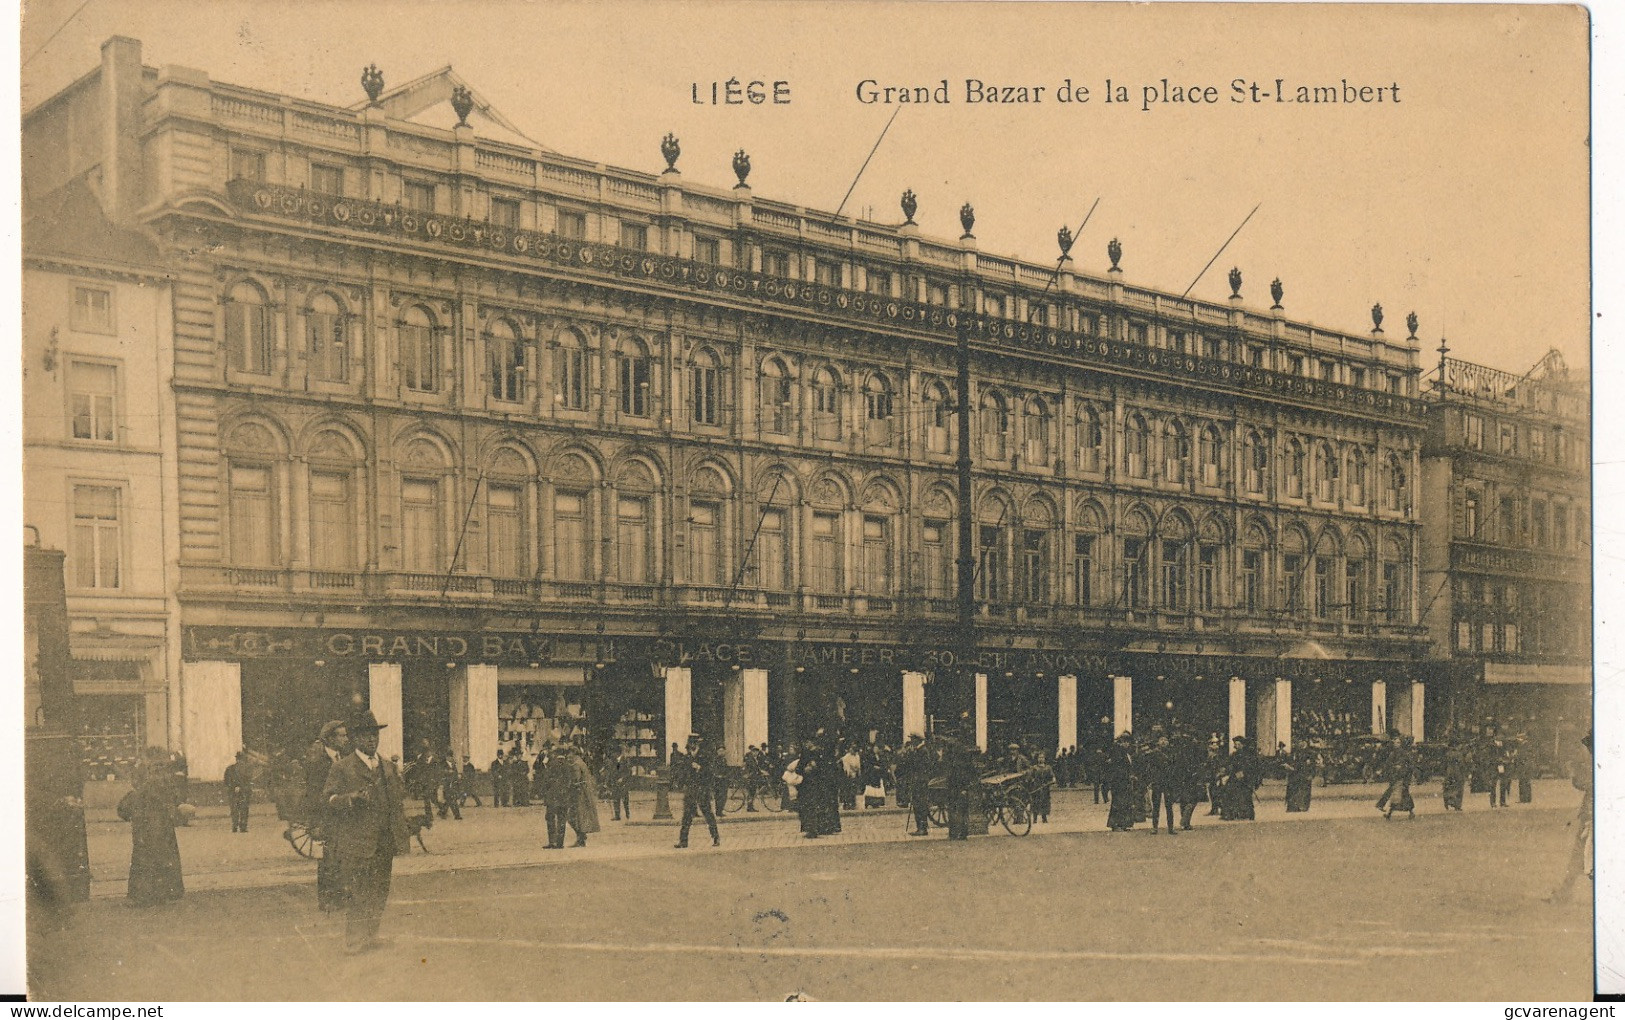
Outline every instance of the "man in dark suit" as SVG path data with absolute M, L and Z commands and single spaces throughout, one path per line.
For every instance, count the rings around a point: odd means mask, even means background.
M 252 792 L 252 769 L 247 750 L 239 750 L 233 764 L 224 769 L 223 782 L 228 799 L 233 833 L 247 833 Z
M 720 844 L 719 832 L 713 807 L 715 779 L 713 764 L 715 757 L 702 749 L 701 739 L 696 733 L 688 737 L 686 752 L 674 752 L 669 766 L 672 784 L 683 791 L 683 810 L 679 841 L 674 848 L 687 848 L 690 829 L 697 814 L 703 814 L 715 847 Z
M 327 806 L 324 789 L 332 764 L 352 751 L 345 723 L 334 720 L 323 725 L 318 739 L 308 749 L 304 762 L 305 789 L 304 808 L 307 823 L 324 848 L 317 864 L 317 898 L 319 910 L 335 911 L 343 908 L 346 898 L 343 875 L 331 843 L 330 834 L 326 826 Z
M 508 773 L 508 766 L 503 749 L 499 748 L 489 768 L 489 774 L 492 784 L 493 803 L 495 807 L 505 807 L 510 806 L 511 798 L 511 783 Z
M 406 791 L 397 766 L 378 755 L 378 732 L 383 727 L 370 712 L 364 712 L 348 727 L 356 750 L 333 764 L 324 787 L 334 848 L 350 891 L 344 944 L 348 953 L 359 953 L 378 946 L 377 932 L 390 889 L 394 856 L 407 853 L 409 836 L 403 806 Z

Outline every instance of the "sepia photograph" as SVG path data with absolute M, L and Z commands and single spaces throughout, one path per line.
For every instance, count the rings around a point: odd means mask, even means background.
M 1591 30 L 1587 9 L 1562 5 L 409 0 L 34 0 L 20 23 L 20 391 L 27 998 L 41 1002 L 1590 1001 L 1598 991 L 1593 859 Z

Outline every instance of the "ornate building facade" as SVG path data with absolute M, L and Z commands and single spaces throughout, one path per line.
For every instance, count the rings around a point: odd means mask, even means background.
M 1210 730 L 1255 733 L 1265 751 L 1328 719 L 1420 732 L 1435 699 L 1419 617 L 1417 489 L 1425 421 L 1415 338 L 1369 333 L 1331 332 L 1287 319 L 1278 280 L 1267 311 L 1247 306 L 1237 272 L 1228 304 L 1194 301 L 1128 284 L 1116 241 L 1098 273 L 1063 257 L 1047 267 L 980 253 L 968 205 L 957 241 L 925 236 L 908 192 L 900 224 L 858 221 L 755 197 L 741 151 L 732 188 L 695 184 L 678 171 L 679 142 L 664 140 L 664 173 L 612 169 L 526 143 L 448 69 L 390 91 L 370 68 L 364 100 L 348 109 L 221 83 L 194 69 L 143 69 L 133 40 L 109 41 L 101 67 L 24 118 L 25 175 L 40 196 L 89 173 L 124 184 L 119 216 L 151 238 L 173 290 L 174 485 L 164 512 L 177 528 L 180 734 L 197 775 L 218 770 L 241 745 L 302 745 L 324 717 L 366 702 L 407 749 L 424 738 L 486 763 L 497 747 L 586 732 L 651 766 L 692 728 L 721 737 L 730 751 L 832 725 L 892 742 L 930 726 L 932 679 L 974 660 L 977 736 L 1078 743 L 1098 727 L 1118 730 L 1181 715 Z M 973 505 L 957 499 L 956 343 L 971 348 Z M 956 626 L 956 522 L 971 515 L 976 604 L 974 652 Z
M 1423 447 L 1423 499 L 1427 505 L 1451 510 L 1423 519 L 1423 619 L 1452 690 L 1454 718 L 1463 725 L 1490 721 L 1531 734 L 1539 751 L 1555 750 L 1584 734 L 1590 720 L 1591 648 L 1589 389 L 1573 377 L 1555 350 L 1522 376 L 1440 355 L 1442 381 L 1430 403 L 1429 428 Z

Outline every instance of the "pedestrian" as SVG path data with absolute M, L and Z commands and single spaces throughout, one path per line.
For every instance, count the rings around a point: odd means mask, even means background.
M 546 849 L 562 849 L 569 809 L 574 796 L 570 787 L 574 777 L 561 750 L 545 748 L 536 765 L 539 790 L 545 809 L 545 823 L 547 835 Z
M 506 755 L 504 749 L 499 748 L 489 768 L 489 775 L 492 786 L 493 806 L 498 807 L 509 807 L 512 803 L 512 787 Z
M 1168 834 L 1174 834 L 1175 830 L 1175 770 L 1169 738 L 1165 735 L 1159 735 L 1153 747 L 1141 755 L 1142 770 L 1150 789 L 1151 801 L 1150 818 L 1152 835 L 1158 832 L 1162 814 L 1166 813 Z
M 234 763 L 224 769 L 223 782 L 229 805 L 232 833 L 247 833 L 252 795 L 252 765 L 247 749 L 237 752 Z
M 715 757 L 704 750 L 700 736 L 692 733 L 688 738 L 685 751 L 673 752 L 670 767 L 672 784 L 683 792 L 683 811 L 678 842 L 674 848 L 687 848 L 690 829 L 697 814 L 703 814 L 714 846 L 720 846 L 719 830 L 713 807 L 715 778 L 712 773 Z
M 1231 754 L 1224 760 L 1224 774 L 1221 796 L 1222 802 L 1220 816 L 1222 820 L 1253 820 L 1255 816 L 1254 794 L 1261 780 L 1261 763 L 1250 739 L 1238 736 L 1234 738 Z
M 1511 781 L 1508 764 L 1508 747 L 1494 726 L 1487 728 L 1483 758 L 1489 785 L 1490 806 L 1494 808 L 1507 806 L 1507 798 L 1510 791 Z
M 1286 774 L 1285 810 L 1290 813 L 1300 813 L 1309 811 L 1311 806 L 1315 765 L 1315 754 L 1309 747 L 1301 745 L 1293 751 L 1281 757 L 1281 765 Z
M 619 746 L 612 746 L 601 771 L 600 788 L 606 793 L 612 804 L 613 815 L 612 820 L 630 820 L 629 792 L 630 778 L 630 771 Z
M 1057 772 L 1049 765 L 1046 755 L 1040 751 L 1031 771 L 1030 788 L 1032 792 L 1031 807 L 1036 820 L 1048 824 L 1052 803 L 1052 787 L 1056 784 Z
M 1581 750 L 1574 752 L 1571 780 L 1574 787 L 1582 792 L 1582 800 L 1576 817 L 1568 824 L 1577 826 L 1564 876 L 1557 887 L 1545 900 L 1550 903 L 1567 902 L 1580 874 L 1584 872 L 1588 878 L 1593 878 L 1595 870 L 1586 868 L 1588 848 L 1592 848 L 1594 802 L 1593 779 L 1593 735 L 1589 732 L 1577 742 Z
M 464 755 L 462 759 L 461 772 L 459 787 L 461 798 L 465 805 L 468 800 L 472 800 L 475 806 L 483 807 L 483 803 L 476 790 L 479 773 L 477 768 L 472 762 L 470 756 Z
M 724 747 L 717 745 L 712 752 L 712 795 L 714 799 L 715 814 L 719 818 L 724 817 L 729 791 L 729 780 L 733 771 L 727 761 Z
M 568 799 L 566 803 L 566 821 L 576 836 L 573 846 L 582 847 L 587 846 L 587 835 L 601 830 L 596 804 L 598 797 L 597 788 L 590 769 L 576 746 L 568 743 L 561 750 L 568 779 Z
M 1465 792 L 1470 765 L 1467 749 L 1459 739 L 1451 739 L 1447 746 L 1443 777 L 1442 799 L 1445 810 L 1462 811 Z
M 910 835 L 927 836 L 930 832 L 930 794 L 929 785 L 935 765 L 933 752 L 925 744 L 919 734 L 910 734 L 899 757 L 897 777 L 900 801 L 905 799 L 911 810 L 914 822 Z
M 973 796 L 981 783 L 974 750 L 956 734 L 944 739 L 941 766 L 944 783 L 948 822 L 948 840 L 967 841 Z
M 437 757 L 435 765 L 437 774 L 433 778 L 438 789 L 439 803 L 439 816 L 442 820 L 447 817 L 448 812 L 454 820 L 461 820 L 461 810 L 463 798 L 461 787 L 461 773 L 455 764 L 448 748 L 444 749 Z
M 332 831 L 328 825 L 328 807 L 324 790 L 332 764 L 352 751 L 346 723 L 334 720 L 323 725 L 316 740 L 306 752 L 303 767 L 305 786 L 302 814 L 313 837 L 323 848 L 317 860 L 316 879 L 317 904 L 320 911 L 329 912 L 343 909 L 347 900 L 343 873 L 332 844 Z
M 170 770 L 168 756 L 161 748 L 151 747 L 144 754 L 134 773 L 133 787 L 117 804 L 117 815 L 131 826 L 132 847 L 127 885 L 128 904 L 133 907 L 148 907 L 179 900 L 184 894 L 181 860 L 175 828 L 186 820 L 182 813 L 183 795 Z
M 1113 744 L 1108 753 L 1102 775 L 1103 784 L 1109 797 L 1108 828 L 1112 831 L 1130 831 L 1135 823 L 1134 780 L 1135 761 L 1133 739 L 1128 731 L 1124 731 Z
M 857 798 L 861 783 L 862 759 L 855 746 L 848 741 L 840 756 L 839 808 L 843 810 L 855 810 L 857 806 Z
M 377 935 L 390 890 L 394 856 L 408 852 L 409 838 L 403 803 L 407 791 L 396 764 L 378 755 L 379 732 L 383 727 L 370 712 L 363 711 L 348 726 L 355 750 L 332 765 L 324 789 L 334 835 L 333 841 L 349 892 L 344 947 L 349 954 L 363 952 L 380 945 Z
M 1171 745 L 1175 791 L 1180 807 L 1180 830 L 1190 832 L 1197 803 L 1204 799 L 1205 785 L 1206 750 L 1195 733 L 1187 729 L 1176 733 Z
M 1385 819 L 1390 819 L 1395 811 L 1404 811 L 1414 820 L 1414 802 L 1410 788 L 1416 765 L 1415 756 L 1411 738 L 1402 737 L 1396 732 L 1390 732 L 1390 744 L 1382 765 L 1382 774 L 1388 785 L 1376 804 L 1377 810 L 1385 812 Z
M 1517 783 L 1517 799 L 1519 804 L 1528 804 L 1532 802 L 1532 785 L 1534 765 L 1532 756 L 1528 751 L 1526 735 L 1520 733 L 1512 745 L 1509 757 L 1509 777 Z
M 532 792 L 532 781 L 531 764 L 517 744 L 508 755 L 507 768 L 513 807 L 530 807 Z

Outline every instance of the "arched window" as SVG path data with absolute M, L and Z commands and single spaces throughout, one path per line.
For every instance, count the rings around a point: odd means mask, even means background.
M 1249 613 L 1261 613 L 1266 609 L 1269 586 L 1269 538 L 1267 532 L 1255 523 L 1246 528 L 1241 551 L 1237 596 L 1239 609 Z
M 1190 561 L 1191 536 L 1189 522 L 1177 514 L 1171 514 L 1164 520 L 1161 528 L 1159 556 L 1161 571 L 1159 590 L 1159 602 L 1163 608 L 1172 611 L 1183 611 L 1187 608 L 1191 566 Z
M 1075 422 L 1077 434 L 1077 464 L 1080 469 L 1088 472 L 1097 473 L 1103 470 L 1105 455 L 1105 433 L 1099 411 L 1089 404 L 1079 402 Z
M 618 389 L 619 409 L 622 414 L 637 417 L 648 417 L 651 412 L 652 366 L 650 354 L 642 342 L 634 337 L 623 341 L 617 354 L 618 370 Z
M 445 571 L 444 478 L 408 475 L 401 478 L 402 568 L 408 572 L 437 573 Z
M 713 468 L 700 469 L 692 481 L 688 520 L 689 558 L 689 580 L 696 585 L 719 586 L 732 583 L 728 538 L 728 484 Z
M 1188 432 L 1183 424 L 1176 419 L 1171 419 L 1165 424 L 1163 438 L 1164 472 L 1164 481 L 1183 484 L 1186 480 L 1188 467 L 1190 461 L 1190 441 Z
M 244 425 L 235 432 L 233 446 L 243 447 L 228 454 L 229 521 L 231 562 L 235 566 L 265 568 L 280 566 L 280 526 L 277 461 L 270 442 L 248 442 L 252 438 L 269 435 L 262 425 Z
M 337 302 L 330 294 L 322 293 L 313 299 L 305 316 L 306 334 L 306 355 L 311 377 L 317 381 L 340 383 L 347 382 L 349 377 L 348 322 Z
M 584 339 L 573 330 L 564 330 L 559 334 L 554 372 L 555 400 L 559 407 L 572 410 L 583 410 L 586 405 L 586 354 Z
M 1098 557 L 1101 551 L 1098 546 L 1102 529 L 1102 515 L 1093 505 L 1085 505 L 1078 510 L 1072 544 L 1071 587 L 1074 603 L 1079 606 L 1089 606 L 1094 603 L 1096 594 L 1096 571 Z
M 945 599 L 954 595 L 957 582 L 955 561 L 957 532 L 954 524 L 955 514 L 951 498 L 940 490 L 927 495 L 921 514 L 921 563 L 923 592 L 927 597 Z
M 844 405 L 840 381 L 834 370 L 824 366 L 816 372 L 813 380 L 814 420 L 814 438 L 822 440 L 840 440 L 843 435 Z
M 436 325 L 428 310 L 415 304 L 406 310 L 398 326 L 398 334 L 401 380 L 406 389 L 418 392 L 437 392 L 440 387 L 440 351 Z
M 931 382 L 925 390 L 926 447 L 931 453 L 946 454 L 952 449 L 954 400 L 946 386 L 939 382 Z
M 655 500 L 658 487 L 653 475 L 644 464 L 634 461 L 624 465 L 615 477 L 615 526 L 614 544 L 616 575 L 621 582 L 629 584 L 647 584 L 655 581 L 657 516 Z
M 1009 410 L 1005 400 L 996 390 L 986 390 L 982 395 L 980 403 L 982 452 L 985 457 L 991 460 L 1002 460 L 1007 456 L 1006 437 L 1010 430 Z
M 1286 495 L 1292 498 L 1303 498 L 1305 494 L 1306 453 L 1302 442 L 1296 438 L 1288 439 L 1283 454 L 1283 466 Z
M 483 487 L 486 513 L 487 571 L 491 576 L 501 578 L 521 578 L 531 574 L 526 510 L 527 478 L 526 462 L 512 450 L 502 450 L 493 460 Z
M 1025 460 L 1030 466 L 1048 466 L 1050 462 L 1050 413 L 1047 403 L 1041 398 L 1034 396 L 1025 402 L 1023 427 L 1025 442 Z
M 1123 586 L 1121 604 L 1130 609 L 1146 609 L 1150 606 L 1149 559 L 1150 523 L 1140 511 L 1132 511 L 1124 517 L 1121 529 L 1121 557 Z
M 1408 560 L 1398 539 L 1390 538 L 1383 543 L 1382 575 L 1384 616 L 1387 622 L 1398 623 L 1408 622 L 1410 580 Z
M 514 402 L 524 401 L 525 397 L 524 383 L 525 361 L 522 341 L 511 324 L 504 320 L 497 320 L 491 324 L 486 336 L 487 366 L 489 393 L 493 399 Z
M 1368 612 L 1370 551 L 1364 538 L 1358 534 L 1351 536 L 1347 548 L 1344 566 L 1345 602 L 1349 618 L 1356 620 L 1366 619 Z
M 1197 557 L 1195 565 L 1194 608 L 1202 612 L 1213 612 L 1219 608 L 1219 597 L 1224 541 L 1224 528 L 1211 518 L 1204 522 L 1197 539 Z
M 1352 446 L 1348 456 L 1348 470 L 1346 484 L 1346 495 L 1349 503 L 1362 507 L 1366 502 L 1369 470 L 1367 456 L 1359 446 Z
M 978 515 L 977 544 L 976 596 L 979 600 L 990 603 L 1002 603 L 1007 601 L 1009 588 L 1008 573 L 1008 547 L 1011 525 L 1008 502 L 996 495 L 984 500 Z
M 762 363 L 759 379 L 759 424 L 764 432 L 777 435 L 789 435 L 792 418 L 792 385 L 789 370 L 779 358 L 770 357 Z
M 894 409 L 893 392 L 888 378 L 881 373 L 873 373 L 866 380 L 864 389 L 865 439 L 868 446 L 883 446 L 891 444 L 893 435 L 893 417 Z
M 1224 447 L 1222 433 L 1217 425 L 1209 424 L 1202 428 L 1200 435 L 1198 449 L 1199 472 L 1198 477 L 1202 485 L 1211 488 L 1222 486 L 1224 477 L 1223 466 Z
M 593 493 L 588 470 L 584 466 L 568 475 L 573 481 L 556 487 L 553 497 L 554 553 L 554 575 L 560 581 L 583 581 L 591 579 L 595 561 L 592 535 L 594 530 Z
M 309 536 L 311 569 L 323 572 L 351 572 L 359 568 L 358 544 L 358 514 L 360 460 L 350 442 L 336 430 L 325 430 L 314 437 L 305 454 L 309 469 Z
M 867 594 L 883 596 L 895 595 L 896 579 L 894 541 L 896 526 L 897 498 L 884 486 L 875 486 L 865 496 L 862 521 L 861 549 L 862 589 Z
M 1398 511 L 1404 506 L 1406 483 L 1406 471 L 1403 463 L 1398 454 L 1390 453 L 1382 462 L 1379 481 L 1381 492 L 1382 508 L 1389 511 Z
M 1281 545 L 1282 583 L 1281 606 L 1289 612 L 1300 612 L 1304 609 L 1307 574 L 1307 556 L 1308 538 L 1299 526 L 1291 526 L 1283 530 Z
M 1124 440 L 1125 464 L 1127 475 L 1132 478 L 1145 479 L 1148 475 L 1149 449 L 1150 431 L 1143 416 L 1137 413 L 1129 414 L 1125 423 Z
M 720 405 L 721 391 L 720 372 L 715 355 L 709 349 L 701 349 L 695 353 L 691 361 L 689 373 L 689 407 L 693 424 L 716 425 L 721 422 Z
M 1017 600 L 1033 605 L 1048 605 L 1051 601 L 1051 533 L 1053 526 L 1053 515 L 1047 505 L 1035 501 L 1028 504 L 1023 514 L 1021 537 L 1020 559 L 1018 563 Z
M 228 294 L 224 309 L 226 345 L 230 367 L 242 373 L 267 374 L 272 371 L 275 336 L 272 309 L 259 287 L 245 281 L 234 286 Z
M 1338 477 L 1338 462 L 1328 443 L 1322 442 L 1315 444 L 1314 467 L 1315 498 L 1321 502 L 1331 502 L 1335 500 L 1336 484 Z
M 1269 464 L 1269 449 L 1267 440 L 1256 430 L 1249 429 L 1246 435 L 1244 454 L 1244 483 L 1247 492 L 1255 495 L 1264 493 Z

